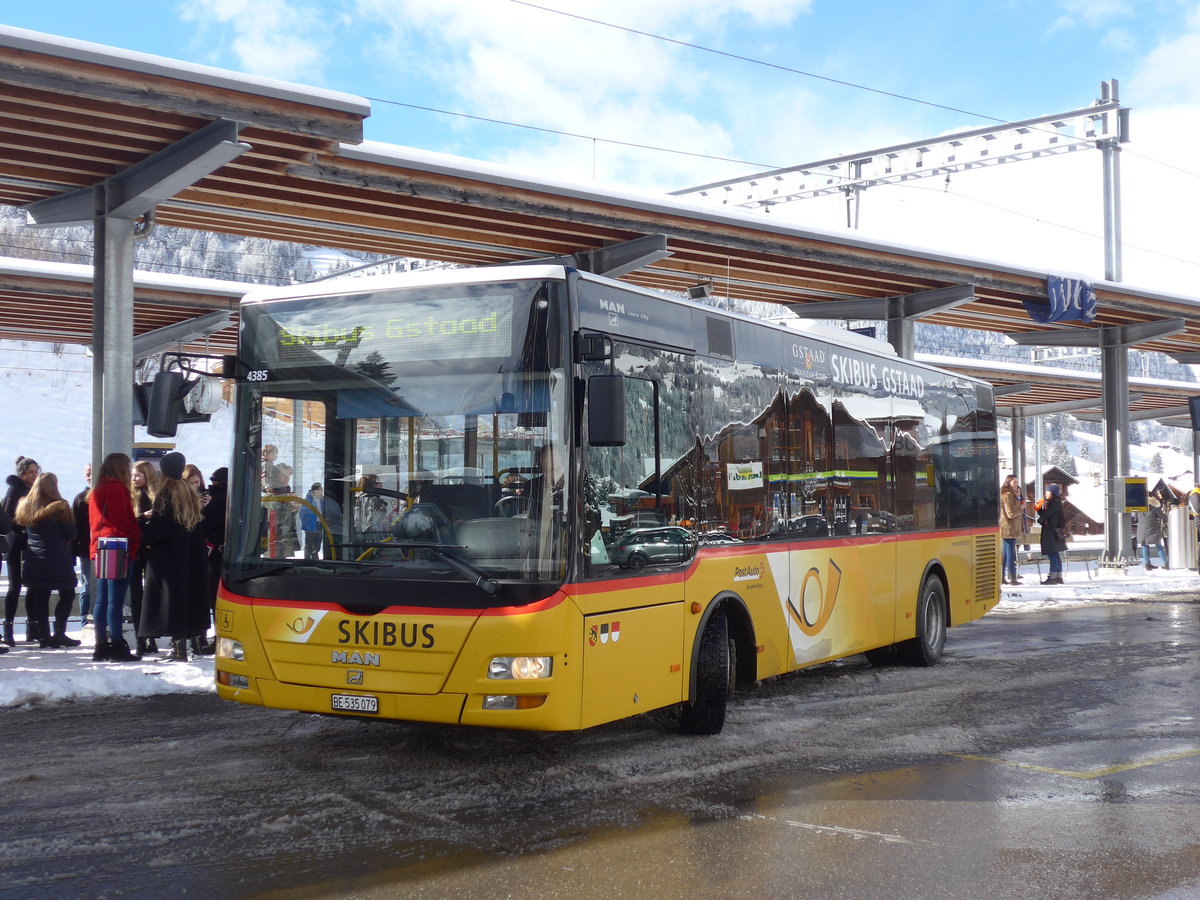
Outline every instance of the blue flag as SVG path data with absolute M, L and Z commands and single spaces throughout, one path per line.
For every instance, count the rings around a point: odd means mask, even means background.
M 1022 301 L 1026 311 L 1032 320 L 1038 323 L 1044 323 L 1068 321 L 1091 322 L 1095 317 L 1097 306 L 1096 296 L 1091 284 L 1080 279 L 1047 275 L 1047 302 L 1028 300 Z

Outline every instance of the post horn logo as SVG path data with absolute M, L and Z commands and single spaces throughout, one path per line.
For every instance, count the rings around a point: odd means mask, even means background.
M 298 617 L 295 619 L 284 624 L 297 635 L 303 635 L 313 628 L 314 622 L 313 617 Z

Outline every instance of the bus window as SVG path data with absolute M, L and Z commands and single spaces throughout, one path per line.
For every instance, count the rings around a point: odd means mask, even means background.
M 685 384 L 690 367 L 686 357 L 649 348 L 621 345 L 615 354 L 625 372 L 625 442 L 622 446 L 598 447 L 585 443 L 583 477 L 585 518 L 582 536 L 590 575 L 620 574 L 628 568 L 681 564 L 689 560 L 696 547 L 693 513 L 696 502 L 694 470 L 695 431 L 692 402 Z M 589 374 L 607 374 L 607 363 L 592 363 L 584 370 Z

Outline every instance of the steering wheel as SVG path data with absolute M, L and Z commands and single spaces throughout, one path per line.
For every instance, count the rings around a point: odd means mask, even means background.
M 505 517 L 512 517 L 518 515 L 526 505 L 527 497 L 520 495 L 508 495 L 500 498 L 494 505 L 494 511 L 498 516 Z

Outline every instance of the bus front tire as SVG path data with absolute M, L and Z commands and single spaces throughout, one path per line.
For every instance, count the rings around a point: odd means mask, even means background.
M 734 642 L 730 639 L 727 619 L 723 611 L 717 610 L 710 618 L 701 636 L 696 663 L 695 690 L 691 699 L 683 705 L 680 716 L 680 731 L 685 734 L 698 735 L 718 735 L 723 727 L 728 700 L 733 692 L 736 667 Z
M 947 607 L 945 590 L 940 579 L 930 574 L 923 583 L 918 601 L 916 616 L 917 633 L 915 638 L 901 643 L 897 648 L 900 661 L 907 666 L 924 667 L 937 664 L 942 658 L 947 633 Z

